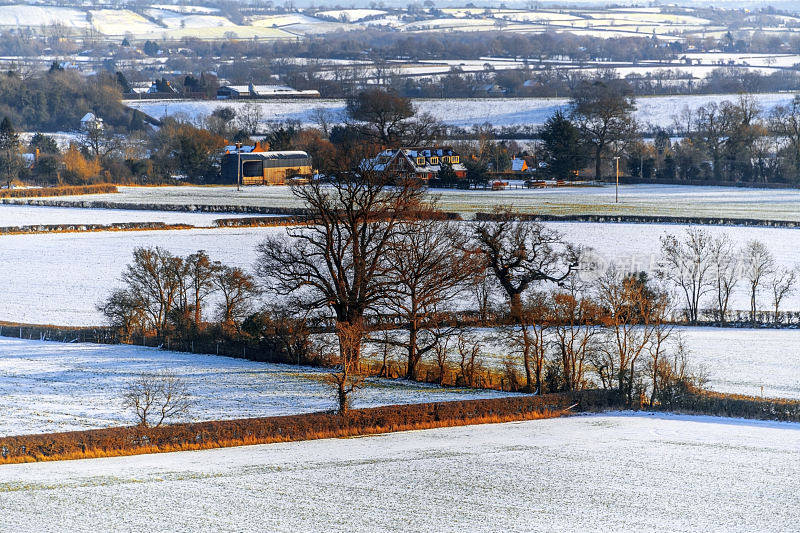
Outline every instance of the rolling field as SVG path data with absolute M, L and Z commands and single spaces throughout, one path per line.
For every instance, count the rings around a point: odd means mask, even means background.
M 154 524 L 171 531 L 231 531 L 252 530 L 289 531 L 601 531 L 799 531 L 796 512 L 800 502 L 796 489 L 800 468 L 800 425 L 702 417 L 613 413 L 600 415 L 408 432 L 347 439 L 323 440 L 128 457 L 0 466 L 0 501 L 4 525 L 15 531 L 146 530 Z
M 173 352 L 127 345 L 71 344 L 0 338 L 0 395 L 4 402 L 4 413 L 0 420 L 0 436 L 68 431 L 134 424 L 134 418 L 121 405 L 124 386 L 142 372 L 173 371 L 184 380 L 194 404 L 184 421 L 195 421 L 274 416 L 330 410 L 336 407 L 333 391 L 325 381 L 327 371 L 314 368 L 261 363 L 227 357 Z M 399 380 L 372 379 L 354 397 L 354 407 L 486 398 L 508 395 L 492 391 L 441 388 Z
M 183 256 L 204 249 L 212 259 L 251 270 L 257 257 L 254 249 L 270 233 L 287 231 L 282 228 L 210 228 L 173 231 L 100 232 L 68 234 L 10 235 L 0 237 L 0 264 L 5 265 L 14 282 L 6 285 L 0 293 L 0 320 L 57 325 L 97 325 L 103 323 L 103 317 L 95 308 L 97 303 L 120 285 L 120 277 L 136 247 L 159 246 Z M 658 266 L 661 237 L 667 234 L 680 235 L 688 226 L 661 224 L 635 224 L 566 222 L 547 224 L 563 233 L 569 242 L 591 248 L 599 270 L 587 270 L 581 274 L 589 280 L 613 264 L 625 270 L 654 272 Z M 775 257 L 777 264 L 788 268 L 800 265 L 800 229 L 709 226 L 708 231 L 715 236 L 726 232 L 739 247 L 754 239 L 764 242 Z M 731 309 L 749 309 L 749 294 L 744 282 L 740 282 L 734 290 L 731 301 Z M 800 310 L 800 293 L 796 292 L 787 296 L 782 305 L 782 310 Z M 758 296 L 759 308 L 770 308 L 771 302 L 766 287 Z

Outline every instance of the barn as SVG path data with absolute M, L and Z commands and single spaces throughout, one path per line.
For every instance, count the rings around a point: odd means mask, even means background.
M 237 165 L 241 160 L 241 185 L 276 185 L 285 184 L 287 179 L 297 176 L 309 176 L 313 173 L 311 157 L 304 151 L 242 151 L 238 154 L 234 151 L 229 151 L 222 156 L 221 177 L 224 183 L 236 184 L 238 176 Z

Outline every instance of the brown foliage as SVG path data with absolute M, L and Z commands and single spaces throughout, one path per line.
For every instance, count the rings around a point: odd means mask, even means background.
M 406 430 L 535 419 L 561 415 L 571 410 L 580 411 L 602 409 L 615 406 L 613 397 L 605 391 L 585 391 L 578 393 L 560 394 L 391 406 L 350 410 L 345 417 L 334 413 L 322 413 L 170 425 L 153 428 L 137 426 L 49 434 L 0 437 L 0 463 L 7 463 L 86 458 L 188 450 L 372 434 Z
M 29 198 L 42 197 L 61 196 L 82 195 L 93 194 L 118 193 L 117 186 L 110 184 L 91 184 L 89 185 L 37 188 L 0 190 L 0 198 Z

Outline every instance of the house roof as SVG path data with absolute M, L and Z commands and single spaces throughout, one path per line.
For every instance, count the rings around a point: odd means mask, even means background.
M 381 172 L 390 167 L 390 165 L 400 157 L 406 160 L 407 164 L 413 169 L 413 172 L 422 174 L 429 173 L 438 173 L 441 169 L 441 164 L 431 164 L 429 158 L 433 157 L 452 156 L 460 156 L 451 147 L 416 147 L 414 148 L 388 149 L 381 152 L 374 158 L 370 160 L 366 160 L 361 164 L 364 166 L 370 165 L 373 171 Z M 466 171 L 466 167 L 459 162 L 451 165 L 452 169 L 459 172 Z M 425 163 L 421 165 L 417 162 L 417 157 L 426 157 Z

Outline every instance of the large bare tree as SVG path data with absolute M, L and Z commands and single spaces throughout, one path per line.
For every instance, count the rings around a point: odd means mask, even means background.
M 602 176 L 602 161 L 608 151 L 613 145 L 629 141 L 636 129 L 636 124 L 632 114 L 635 109 L 635 99 L 632 94 L 632 90 L 619 80 L 584 82 L 573 92 L 571 118 L 575 121 L 585 144 L 592 149 L 595 165 L 595 178 L 599 180 Z
M 608 338 L 603 347 L 604 356 L 596 366 L 604 384 L 617 389 L 624 400 L 633 405 L 638 372 L 638 365 L 643 354 L 647 353 L 656 335 L 665 323 L 669 306 L 669 297 L 667 293 L 651 287 L 645 275 L 624 274 L 612 269 L 599 282 L 599 298 L 607 313 L 606 320 Z
M 727 234 L 722 234 L 712 240 L 711 249 L 712 275 L 716 298 L 718 318 L 721 323 L 725 323 L 731 294 L 740 280 L 739 263 L 739 254 Z
M 325 312 L 335 320 L 339 343 L 340 366 L 349 372 L 358 364 L 365 331 L 365 314 L 371 310 L 377 312 L 385 308 L 388 294 L 397 289 L 388 256 L 394 243 L 400 239 L 399 234 L 407 230 L 404 221 L 418 212 L 423 192 L 418 182 L 389 183 L 382 175 L 362 169 L 338 175 L 331 183 L 314 182 L 292 188 L 293 193 L 310 212 L 307 224 L 274 234 L 259 245 L 256 269 L 267 289 L 280 295 L 293 297 L 297 304 L 305 309 Z
M 497 211 L 495 220 L 479 223 L 475 228 L 476 247 L 484 256 L 487 269 L 492 272 L 505 293 L 509 303 L 512 316 L 520 316 L 522 309 L 522 294 L 534 284 L 540 282 L 562 283 L 577 268 L 580 251 L 565 241 L 560 233 L 539 223 L 520 220 L 514 213 Z
M 452 308 L 452 300 L 467 287 L 467 282 L 471 280 L 482 264 L 480 254 L 470 249 L 463 224 L 438 220 L 431 216 L 404 223 L 404 230 L 396 234 L 398 238 L 389 249 L 388 260 L 392 268 L 391 275 L 396 283 L 396 290 L 389 292 L 388 307 L 401 316 L 408 334 L 407 345 L 407 379 L 416 379 L 418 362 L 428 353 L 434 350 L 440 335 L 447 335 L 446 329 L 438 318 L 445 309 Z

